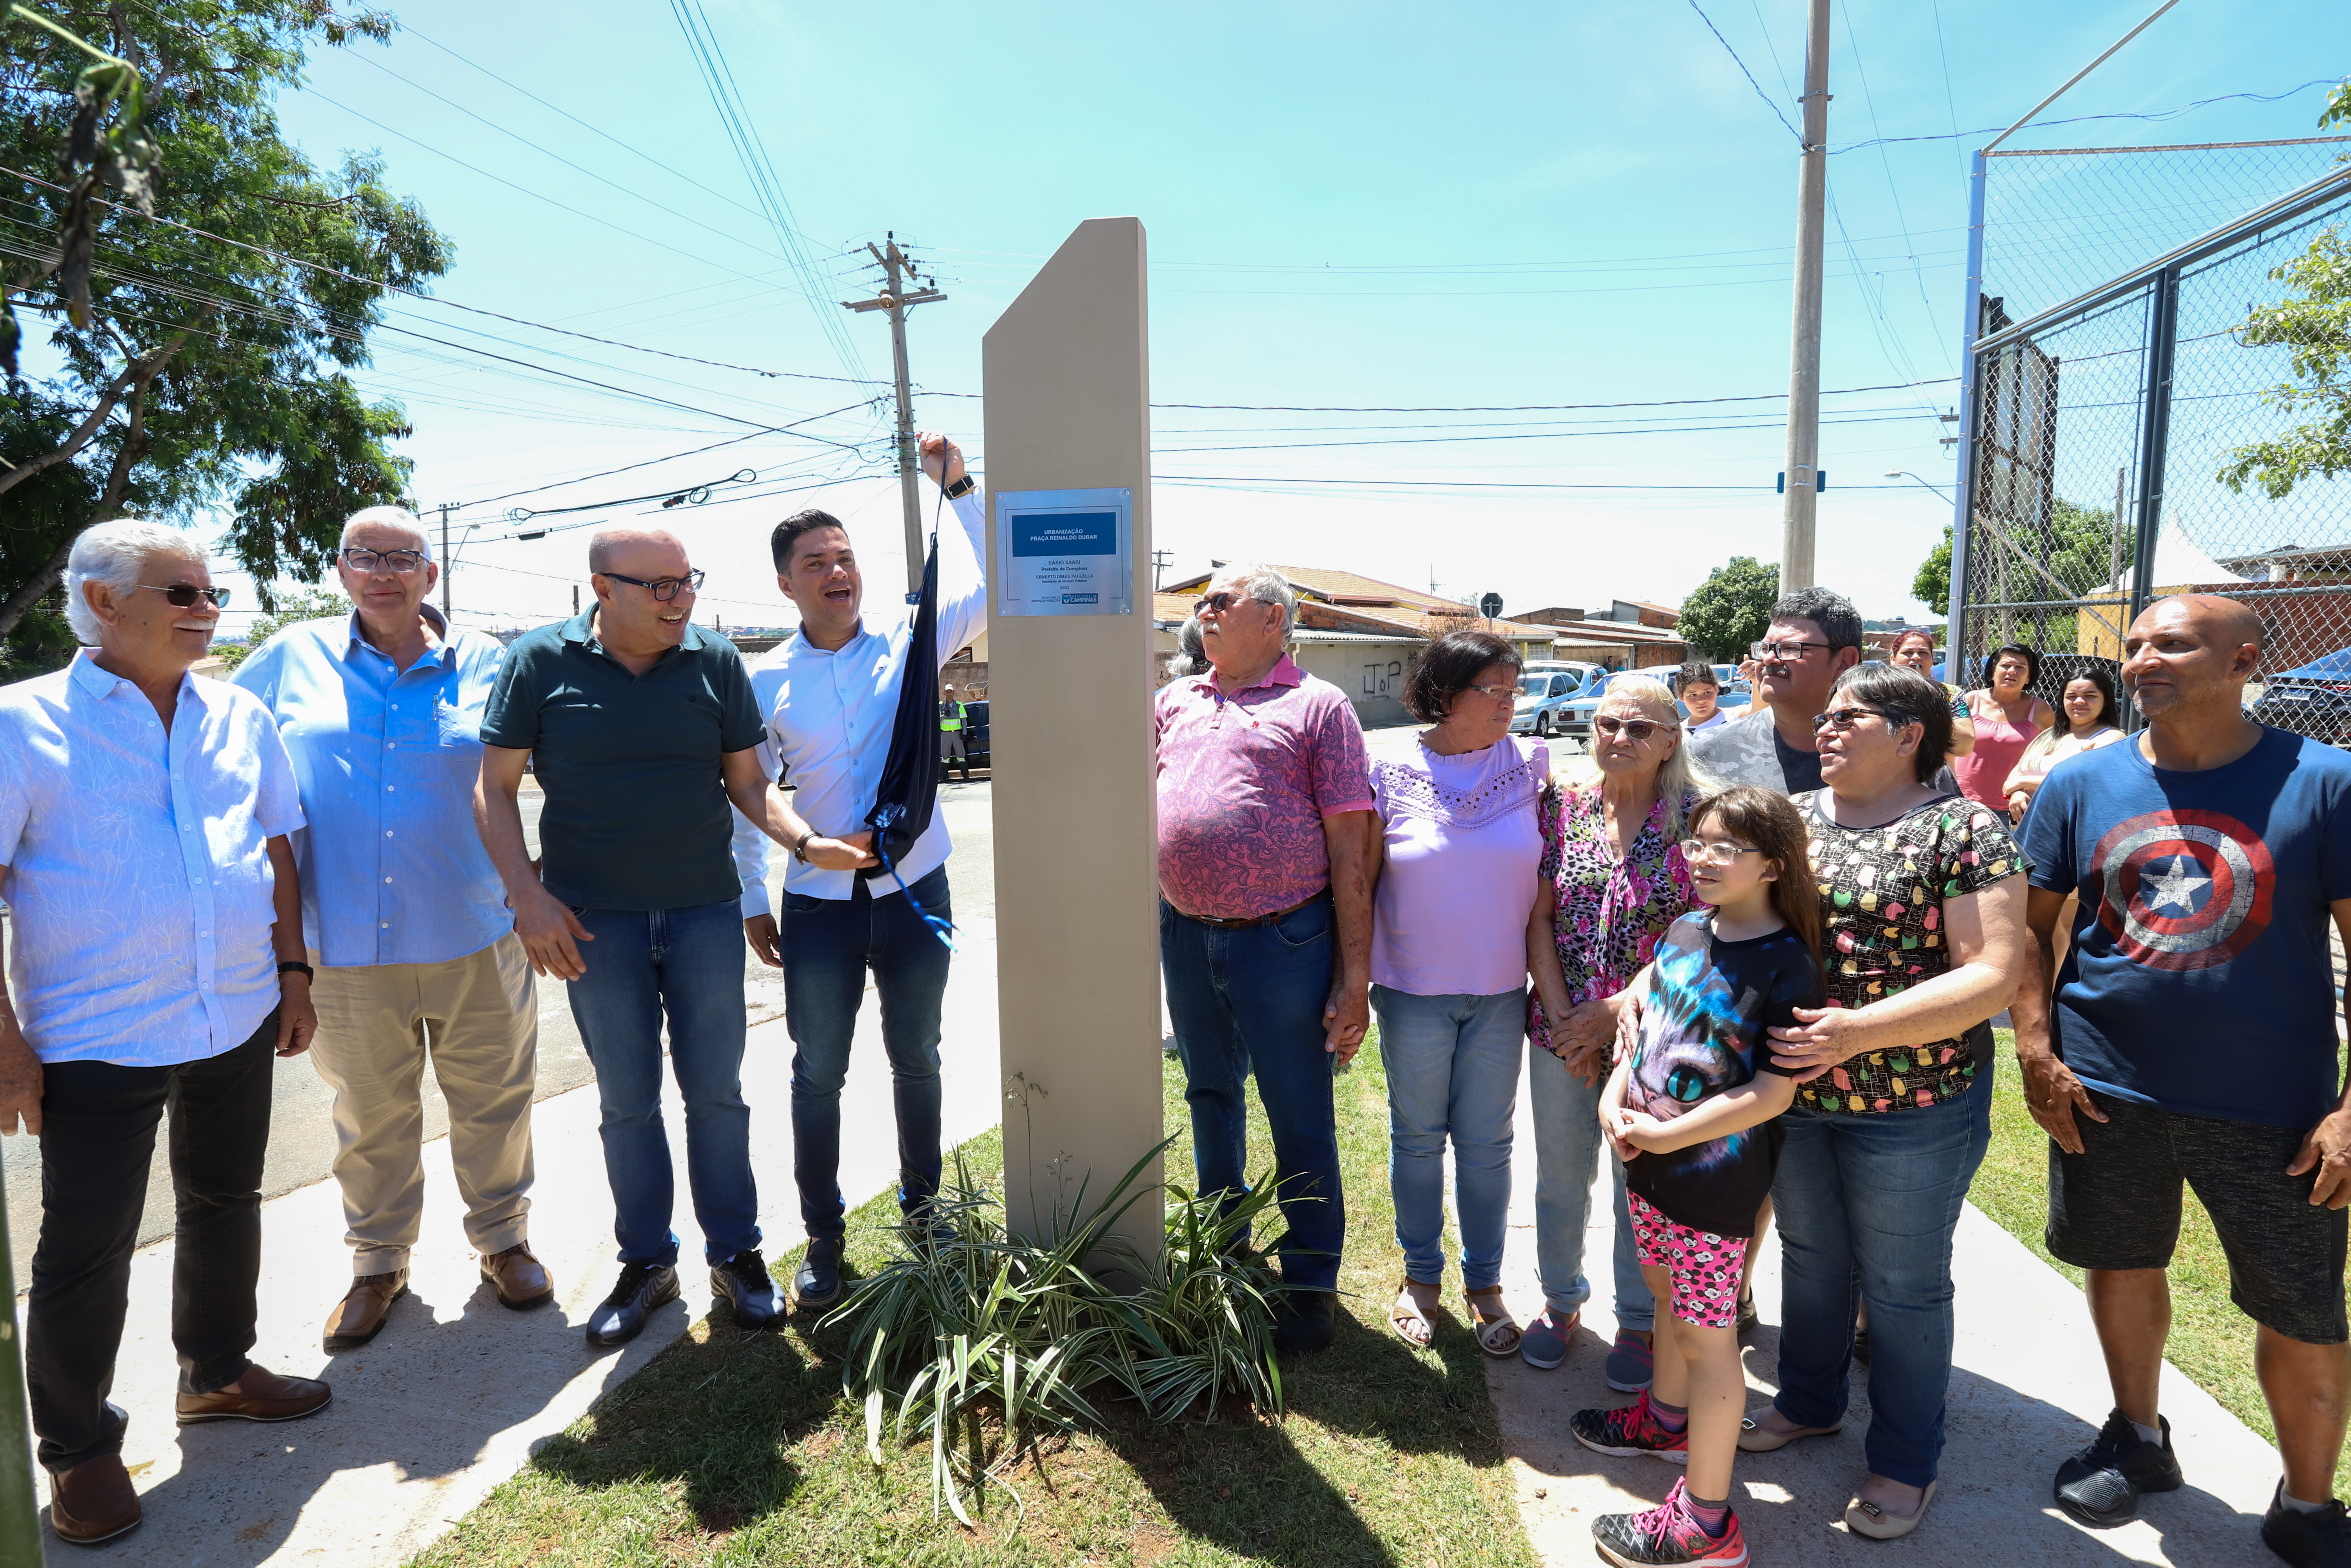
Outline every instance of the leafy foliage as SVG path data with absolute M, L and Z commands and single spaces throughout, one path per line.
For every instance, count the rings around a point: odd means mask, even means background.
M 350 599 L 337 589 L 303 588 L 277 598 L 274 611 L 256 617 L 246 632 L 243 644 L 215 644 L 213 651 L 233 667 L 282 629 L 306 621 L 349 616 L 352 608 Z
M 1741 556 L 1719 568 L 1683 602 L 1678 625 L 1686 639 L 1716 661 L 1740 659 L 1768 627 L 1770 606 L 1779 599 L 1779 566 L 1761 564 L 1755 558 Z
M 1939 614 L 1949 607 L 1952 555 L 1952 528 L 1946 524 L 1939 542 L 1920 563 L 1911 586 L 1912 597 L 1928 605 Z
M 965 1492 L 980 1507 L 992 1472 L 1043 1433 L 1102 1421 L 1088 1394 L 1103 1384 L 1137 1400 L 1151 1420 L 1165 1424 L 1235 1393 L 1278 1415 L 1281 1397 L 1270 1327 L 1279 1281 L 1238 1239 L 1273 1207 L 1275 1185 L 1265 1181 L 1227 1213 L 1219 1197 L 1198 1198 L 1171 1186 L 1163 1259 L 1141 1260 L 1110 1234 L 1119 1217 L 1148 1193 L 1134 1184 L 1165 1144 L 1131 1167 L 1091 1218 L 1049 1243 L 1010 1236 L 1000 1202 L 976 1185 L 963 1158 L 925 1221 L 900 1226 L 907 1253 L 860 1282 L 823 1326 L 848 1325 L 843 1388 L 864 1406 L 868 1456 L 883 1464 L 883 1438 L 929 1442 L 934 1510 L 942 1502 L 969 1526 Z M 1106 1270 L 1133 1275 L 1141 1289 L 1123 1294 Z M 987 1439 L 991 1416 L 998 1427 L 993 1456 Z M 1071 1210 L 1087 1212 L 1081 1186 Z
M 2271 270 L 2270 278 L 2290 286 L 2287 298 L 2252 308 L 2238 334 L 2243 347 L 2288 346 L 2292 380 L 2264 392 L 2262 402 L 2294 416 L 2312 412 L 2317 416 L 2279 436 L 2233 448 L 2217 476 L 2235 492 L 2256 483 L 2272 500 L 2285 498 L 2301 480 L 2351 471 L 2351 254 L 2337 225 L 2319 232 L 2304 253 Z M 2351 122 L 2351 85 L 2336 90 L 2347 122 Z
M 88 324 L 78 321 L 62 275 L 51 274 L 17 303 L 48 323 L 49 370 L 19 382 L 0 411 L 0 443 L 14 465 L 0 476 L 0 506 L 17 525 L 21 490 L 45 475 L 55 490 L 36 522 L 0 531 L 0 635 L 57 581 L 74 535 L 94 522 L 129 514 L 186 523 L 232 509 L 227 546 L 257 582 L 319 577 L 350 510 L 402 497 L 410 469 L 389 444 L 408 432 L 399 407 L 361 398 L 347 372 L 365 365 L 387 287 L 416 288 L 447 269 L 451 248 L 413 204 L 388 190 L 376 156 L 348 155 L 338 169 L 315 167 L 279 131 L 275 95 L 299 79 L 307 47 L 389 36 L 388 17 L 340 16 L 323 0 L 145 0 L 136 8 L 64 0 L 48 7 L 56 21 L 128 64 L 141 82 L 143 134 L 165 150 L 152 174 L 153 220 L 133 204 L 94 199 Z M 73 135 L 68 118 L 88 57 L 57 35 L 21 24 L 0 31 L 0 89 L 23 110 L 0 119 L 0 166 L 26 176 L 0 235 L 7 255 L 39 259 L 69 227 L 74 191 L 42 178 Z

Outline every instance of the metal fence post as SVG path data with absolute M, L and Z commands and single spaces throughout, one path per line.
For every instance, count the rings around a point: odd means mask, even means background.
M 1976 476 L 1978 416 L 1978 364 L 1975 345 L 1980 328 L 1987 159 L 1980 150 L 1973 156 L 1970 177 L 1967 274 L 1961 349 L 1958 466 L 1955 485 L 1946 647 L 1946 678 L 1955 685 L 1967 685 L 1959 675 L 1965 646 L 1964 627 L 1970 554 L 1970 542 Z
M 2135 550 L 2125 631 L 2153 598 L 2157 552 L 2160 531 L 2178 319 L 2180 271 L 2177 266 L 2163 268 L 2153 277 L 2148 315 L 2149 321 L 2138 456 L 2139 484 L 2135 519 Z M 2136 729 L 2138 716 L 2125 694 L 2126 724 Z
M 23 1372 L 22 1347 L 15 1312 L 16 1292 L 6 1226 L 0 1221 L 0 1564 L 37 1564 L 42 1561 L 43 1550 L 33 1476 L 33 1455 Z M 5 1214 L 5 1176 L 0 1176 L 0 1217 Z

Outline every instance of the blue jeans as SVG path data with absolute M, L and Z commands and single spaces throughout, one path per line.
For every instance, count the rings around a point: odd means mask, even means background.
M 1199 1192 L 1227 1194 L 1234 1204 L 1247 1189 L 1245 1081 L 1253 1071 L 1274 1146 L 1285 1234 L 1278 1249 L 1285 1282 L 1304 1289 L 1335 1290 L 1345 1227 L 1332 1083 L 1334 1057 L 1326 1051 L 1322 1016 L 1334 975 L 1333 913 L 1327 895 L 1269 925 L 1231 930 L 1207 926 L 1161 904 L 1161 948 L 1169 1011 L 1185 1073 Z
M 760 1245 L 757 1197 L 748 1149 L 748 1112 L 738 1081 L 746 1031 L 742 924 L 736 900 L 670 910 L 573 910 L 596 940 L 580 945 L 585 974 L 567 986 L 571 1010 L 598 1080 L 605 1163 L 616 1208 L 615 1231 L 622 1263 L 674 1264 L 680 1244 L 671 1227 L 674 1200 L 673 1166 L 660 1106 L 664 1021 L 668 1022 L 668 1052 L 684 1107 L 688 1176 L 695 1216 L 705 1237 L 706 1260 L 715 1264 Z
M 846 1210 L 838 1180 L 841 1132 L 840 1098 L 870 967 L 879 997 L 883 1045 L 890 1062 L 899 1155 L 901 1214 L 918 1217 L 937 1190 L 942 1170 L 940 1059 L 943 998 L 951 953 L 893 883 L 860 880 L 852 898 L 831 900 L 784 892 L 779 924 L 789 1030 L 794 1042 L 791 1094 L 795 1176 L 804 1225 L 810 1239 L 842 1237 Z M 943 865 L 912 884 L 908 890 L 925 912 L 951 921 L 948 879 Z
M 1410 1279 L 1437 1284 L 1443 1278 L 1445 1148 L 1449 1135 L 1453 1147 L 1464 1288 L 1489 1291 L 1499 1283 L 1508 1222 L 1514 1113 L 1526 1009 L 1525 988 L 1492 995 L 1420 996 L 1374 985 L 1369 995 L 1380 1026 L 1379 1045 L 1386 1073 L 1391 1117 L 1391 1182 L 1396 1216 L 1395 1232 Z
M 1810 1427 L 1840 1422 L 1848 1403 L 1848 1367 L 1857 1301 L 1868 1302 L 1871 1357 L 1867 1372 L 1872 1416 L 1865 1448 L 1870 1472 L 1920 1488 L 1937 1479 L 1954 1336 L 1952 1245 L 1965 1195 L 1989 1145 L 1992 1079 L 1988 1066 L 1967 1093 L 1937 1105 L 1885 1113 L 1826 1113 L 1796 1107 L 1781 1118 L 1787 1135 L 1772 1190 L 1783 1250 L 1779 1410 L 1788 1420 Z
M 1580 1310 L 1592 1294 L 1583 1269 L 1590 1195 L 1603 1147 L 1597 1118 L 1598 1089 L 1575 1077 L 1552 1051 L 1530 1041 L 1527 1047 L 1529 1085 L 1537 1153 L 1536 1232 L 1539 1272 L 1550 1311 L 1563 1318 Z M 1614 1310 L 1619 1330 L 1653 1331 L 1656 1301 L 1641 1271 L 1628 1207 L 1623 1162 L 1607 1154 L 1613 1175 L 1615 1237 L 1613 1251 Z

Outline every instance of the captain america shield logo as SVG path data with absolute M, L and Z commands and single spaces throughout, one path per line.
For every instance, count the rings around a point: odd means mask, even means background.
M 2120 954 L 2147 967 L 2178 972 L 2228 964 L 2261 935 L 2270 919 L 2274 864 L 2260 837 L 2238 820 L 2218 811 L 2180 810 L 2143 814 L 2125 821 L 2100 839 L 2092 858 L 2105 886 L 2099 922 L 2115 938 Z

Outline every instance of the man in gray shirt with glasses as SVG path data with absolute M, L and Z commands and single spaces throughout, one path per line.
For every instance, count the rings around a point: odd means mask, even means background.
M 483 839 L 514 909 L 514 928 L 536 970 L 568 981 L 570 1007 L 599 1082 L 601 1139 L 615 1207 L 621 1276 L 586 1327 L 591 1344 L 620 1344 L 640 1334 L 650 1313 L 679 1294 L 672 1158 L 660 1112 L 663 1021 L 684 1109 L 689 1178 L 716 1301 L 746 1328 L 778 1322 L 783 1303 L 761 1256 L 747 1108 L 738 1080 L 746 1030 L 738 881 L 731 852 L 732 808 L 810 862 L 848 869 L 870 862 L 862 845 L 816 837 L 769 786 L 755 754 L 764 728 L 738 651 L 690 620 L 702 577 L 675 537 L 663 531 L 602 530 L 590 540 L 594 608 L 520 637 L 509 651 L 482 721 L 483 761 L 475 810 Z M 517 799 L 527 759 L 544 791 L 540 863 L 528 858 Z
M 1785 595 L 1773 605 L 1765 636 L 1751 651 L 1757 662 L 1756 706 L 1750 715 L 1689 738 L 1693 759 L 1722 784 L 1750 784 L 1792 795 L 1823 788 L 1813 724 L 1838 676 L 1860 662 L 1864 629 L 1858 612 L 1845 597 L 1822 587 L 1808 587 Z

